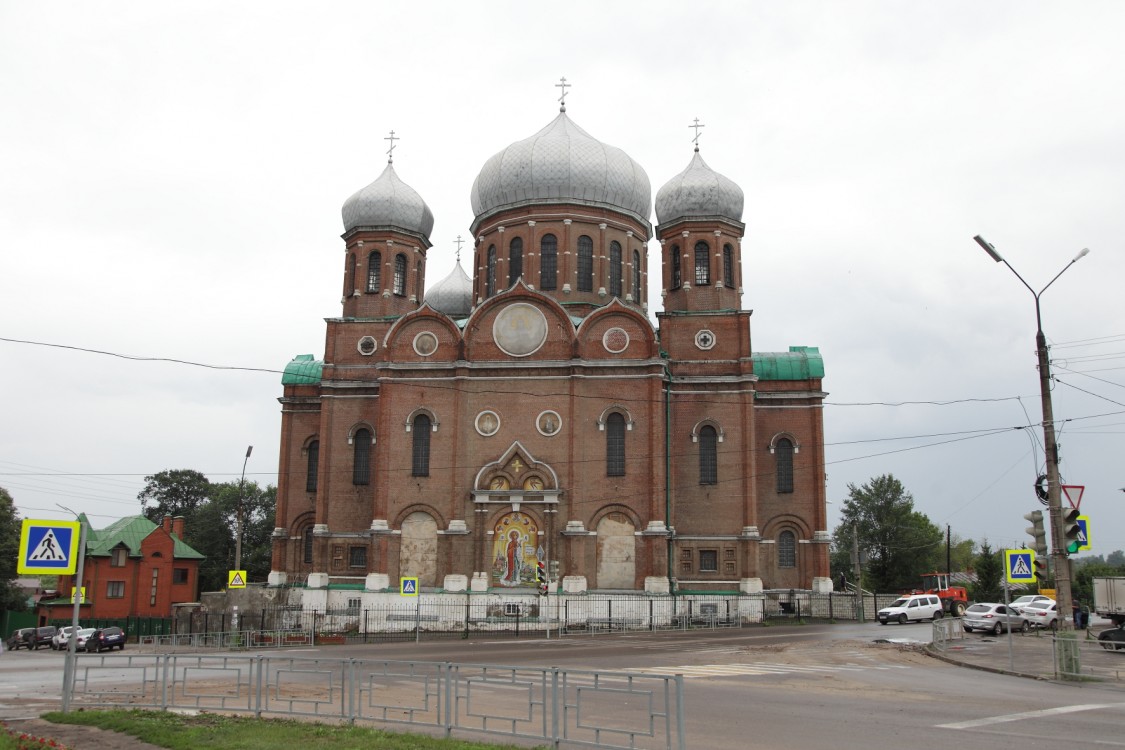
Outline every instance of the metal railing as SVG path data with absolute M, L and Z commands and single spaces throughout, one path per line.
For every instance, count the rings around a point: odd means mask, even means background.
M 84 657 L 75 669 L 71 707 L 121 707 L 246 713 L 259 717 L 299 717 L 330 721 L 406 727 L 428 733 L 478 735 L 549 742 L 555 747 L 590 747 L 639 750 L 685 750 L 686 743 L 683 719 L 683 676 L 676 675 L 428 662 L 290 657 L 273 654 L 241 655 L 121 655 Z
M 1062 633 L 1052 636 L 1052 653 L 1056 678 L 1068 680 L 1119 682 L 1125 681 L 1125 649 L 1116 648 L 1119 644 L 1112 641 L 1101 641 L 1087 635 L 1087 631 L 1078 631 L 1073 633 Z

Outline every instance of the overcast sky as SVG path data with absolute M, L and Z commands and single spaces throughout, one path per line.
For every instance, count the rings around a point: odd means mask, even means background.
M 1043 467 L 1033 296 L 1003 264 L 994 263 L 971 239 L 982 233 L 1038 292 L 1085 246 L 1092 250 L 1043 294 L 1043 326 L 1052 347 L 1063 478 L 1084 486 L 1095 554 L 1125 549 L 1125 322 L 1121 313 L 1125 262 L 1125 4 L 1118 2 L 808 2 L 328 3 L 0 2 L 0 394 L 0 478 L 25 518 L 66 518 L 59 505 L 88 513 L 96 527 L 138 512 L 143 477 L 169 468 L 196 468 L 214 481 L 238 480 L 247 444 L 253 444 L 246 478 L 277 483 L 282 368 L 296 354 L 324 355 L 324 318 L 339 315 L 344 260 L 340 206 L 383 171 L 388 131 L 396 132 L 395 171 L 427 201 L 435 217 L 426 283 L 431 286 L 453 269 L 457 235 L 469 237 L 472 181 L 489 156 L 537 131 L 557 115 L 558 78 L 570 81 L 567 114 L 593 137 L 625 150 L 647 170 L 654 193 L 690 162 L 693 117 L 705 124 L 699 143 L 704 159 L 745 191 L 744 281 L 756 352 L 818 345 L 825 359 L 827 471 L 831 529 L 850 485 L 892 472 L 936 525 L 996 546 L 1024 543 L 1024 513 L 1039 507 L 1031 487 Z M 651 242 L 652 313 L 659 309 L 659 245 Z M 85 350 L 209 365 L 126 359 Z

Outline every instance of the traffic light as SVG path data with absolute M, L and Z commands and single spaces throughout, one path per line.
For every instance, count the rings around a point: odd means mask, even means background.
M 1072 554 L 1077 552 L 1082 543 L 1081 536 L 1081 527 L 1079 523 L 1080 510 L 1076 508 L 1068 508 L 1063 510 L 1062 516 L 1063 526 L 1063 536 L 1067 554 Z
M 540 595 L 546 595 L 549 588 L 546 567 L 545 563 L 541 560 L 537 561 L 536 575 L 536 579 L 538 583 L 538 591 Z
M 1039 588 L 1042 588 L 1047 578 L 1047 564 L 1045 556 L 1041 558 L 1038 554 L 1033 557 L 1032 564 L 1032 570 Z
M 1031 547 L 1035 552 L 1037 556 L 1046 557 L 1048 553 L 1042 510 L 1035 510 L 1022 516 L 1033 525 L 1026 528 L 1026 533 L 1031 536 L 1034 541 Z

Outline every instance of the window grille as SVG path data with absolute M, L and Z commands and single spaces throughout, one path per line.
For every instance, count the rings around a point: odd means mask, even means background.
M 673 245 L 671 254 L 672 258 L 672 270 L 671 289 L 679 289 L 682 285 L 682 270 L 681 265 L 682 263 L 680 249 L 678 245 Z
M 361 429 L 356 431 L 353 442 L 354 448 L 353 471 L 353 485 L 370 485 L 370 457 L 372 441 L 371 433 L 366 429 Z
M 393 287 L 393 293 L 398 296 L 405 296 L 407 264 L 406 257 L 402 253 L 395 256 Z
M 317 492 L 318 482 L 319 440 L 313 440 L 308 447 L 306 483 L 306 492 Z
M 412 476 L 419 477 L 429 476 L 430 456 L 431 418 L 425 414 L 420 414 L 415 417 L 412 428 L 413 442 Z
M 723 246 L 723 265 L 724 285 L 729 288 L 734 289 L 736 286 L 733 271 L 733 249 L 731 244 L 728 243 Z
M 703 241 L 698 241 L 695 246 L 695 282 L 696 286 L 704 286 L 710 284 L 710 268 L 709 245 Z
M 625 476 L 625 419 L 622 414 L 615 412 L 609 415 L 606 421 L 606 428 L 607 476 Z
M 513 286 L 523 273 L 523 243 L 522 238 L 516 237 L 510 242 L 509 259 L 509 287 Z
M 381 292 L 381 253 L 377 251 L 370 253 L 368 260 L 368 270 L 367 293 L 377 293 Z
M 700 430 L 699 437 L 699 467 L 700 475 L 699 484 L 704 485 L 712 485 L 717 484 L 717 433 L 714 427 L 707 425 Z
M 643 303 L 641 285 L 641 257 L 639 251 L 634 250 L 633 255 L 632 290 L 634 301 L 639 304 Z
M 367 568 L 367 548 L 363 546 L 353 546 L 349 548 L 349 567 L 354 568 Z
M 302 537 L 303 547 L 303 562 L 310 565 L 313 561 L 313 530 L 312 526 L 308 526 L 304 530 Z
M 545 234 L 541 240 L 540 277 L 540 289 L 544 291 L 552 291 L 557 289 L 557 238 L 552 234 Z
M 497 260 L 496 253 L 496 249 L 494 245 L 490 245 L 487 254 L 486 298 L 495 295 L 496 283 L 496 266 Z
M 784 531 L 779 535 L 777 544 L 778 554 L 778 566 L 781 568 L 791 568 L 796 567 L 796 538 L 794 533 L 790 531 Z
M 718 557 L 717 550 L 699 550 L 699 572 L 718 572 Z
M 789 439 L 783 438 L 777 441 L 775 449 L 777 476 L 777 493 L 790 493 L 794 492 L 793 477 L 793 444 Z
M 593 288 L 593 242 L 589 236 L 583 235 L 578 238 L 577 288 L 579 292 L 591 292 Z
M 622 293 L 622 250 L 621 246 L 618 242 L 614 241 L 610 243 L 609 264 L 609 294 L 613 297 L 621 297 Z

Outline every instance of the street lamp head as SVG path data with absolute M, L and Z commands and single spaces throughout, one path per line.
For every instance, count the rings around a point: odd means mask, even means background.
M 251 444 L 247 449 L 245 456 L 246 458 L 250 458 L 253 448 Z
M 1072 262 L 1075 262 L 1085 256 L 1090 252 L 1089 248 L 1083 248 L 1075 257 Z
M 976 235 L 973 239 L 982 247 L 995 262 L 1002 262 L 1003 259 L 992 244 L 987 241 L 980 235 Z

